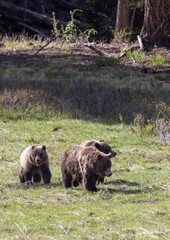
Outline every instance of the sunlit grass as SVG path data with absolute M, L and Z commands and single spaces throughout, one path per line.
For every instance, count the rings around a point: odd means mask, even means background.
M 104 239 L 129 239 L 133 238 L 140 239 L 147 239 L 159 237 L 162 239 L 168 239 L 168 191 L 169 187 L 168 182 L 168 171 L 169 167 L 168 158 L 168 146 L 162 145 L 157 143 L 157 138 L 153 136 L 144 136 L 134 133 L 131 126 L 120 124 L 109 123 L 93 119 L 84 121 L 64 118 L 56 118 L 41 120 L 23 120 L 0 122 L 0 140 L 3 144 L 0 147 L 0 178 L 1 194 L 0 199 L 1 211 L 0 215 L 1 233 L 1 238 L 12 239 L 10 238 L 31 239 Z M 106 185 L 102 184 L 98 186 L 99 192 L 92 194 L 83 190 L 81 185 L 77 188 L 65 190 L 62 188 L 60 164 L 62 153 L 68 148 L 74 144 L 78 144 L 88 139 L 103 139 L 110 144 L 113 149 L 119 154 L 112 160 L 113 164 L 112 168 L 113 174 L 110 178 L 105 179 Z M 24 148 L 32 143 L 33 138 L 35 143 L 47 145 L 48 152 L 50 160 L 50 166 L 52 173 L 51 185 L 35 184 L 31 186 L 22 186 L 19 182 L 18 173 L 19 157 Z M 51 131 L 55 127 L 59 127 L 57 131 Z

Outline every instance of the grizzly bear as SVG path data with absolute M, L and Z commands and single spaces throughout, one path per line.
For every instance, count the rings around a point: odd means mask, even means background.
M 88 147 L 89 146 L 93 146 L 95 147 L 100 151 L 106 154 L 110 153 L 110 158 L 111 158 L 115 157 L 117 153 L 111 150 L 111 147 L 103 140 L 99 141 L 95 140 L 90 140 L 86 141 L 80 144 L 80 146 Z M 101 181 L 102 184 L 104 181 L 104 177 L 103 179 L 100 175 L 98 179 L 98 185 Z
M 37 145 L 33 145 L 26 148 L 22 153 L 20 157 L 19 177 L 21 183 L 25 182 L 30 183 L 32 183 L 32 179 L 33 177 L 33 182 L 40 182 L 41 180 L 41 175 L 45 184 L 46 184 L 50 183 L 51 175 L 51 173 L 49 167 L 49 161 L 48 156 L 46 150 L 46 146 Z
M 79 145 L 74 145 L 76 146 L 73 146 L 69 149 L 65 151 L 62 157 L 61 169 L 62 175 L 62 183 L 64 188 L 68 188 L 74 186 L 78 186 L 80 181 L 82 180 L 83 187 L 85 190 L 92 191 L 92 192 L 97 191 L 96 184 L 98 177 L 99 176 L 103 177 L 108 176 L 108 177 L 112 175 L 111 169 L 111 165 L 110 154 L 105 154 L 99 151 L 99 150 L 92 146 L 87 147 L 83 147 Z
M 90 140 L 86 141 L 80 144 L 80 146 L 86 147 L 90 146 L 94 146 L 95 147 L 100 151 L 106 154 L 110 153 L 110 156 L 111 158 L 116 156 L 117 153 L 111 150 L 111 147 L 103 140 L 99 141 L 95 140 Z

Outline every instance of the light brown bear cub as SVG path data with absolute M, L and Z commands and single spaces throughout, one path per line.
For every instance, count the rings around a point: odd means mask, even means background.
M 51 175 L 51 173 L 49 167 L 49 161 L 48 156 L 46 150 L 46 146 L 37 145 L 33 145 L 26 148 L 22 153 L 20 157 L 19 177 L 21 183 L 26 182 L 31 182 L 32 184 L 32 179 L 33 177 L 33 182 L 40 182 L 42 177 L 45 184 L 46 184 L 50 183 Z
M 94 146 L 95 147 L 100 151 L 106 154 L 110 154 L 110 158 L 111 158 L 115 157 L 117 153 L 113 151 L 112 150 L 110 146 L 103 140 L 99 141 L 95 140 L 89 140 L 87 141 L 86 141 L 80 144 L 80 146 L 86 147 L 90 146 Z M 98 182 L 98 183 L 102 182 L 102 183 L 104 182 L 104 178 L 103 178 L 100 176 L 99 175 Z
M 83 188 L 86 190 L 91 191 L 97 191 L 96 184 L 97 179 L 98 181 L 98 176 L 99 176 L 103 177 L 108 176 L 108 177 L 112 175 L 111 169 L 111 165 L 110 154 L 105 154 L 99 151 L 99 150 L 92 146 L 88 147 L 84 147 L 77 145 L 75 145 L 69 149 L 64 152 L 62 159 L 61 167 L 62 175 L 62 183 L 64 188 L 68 188 L 73 186 L 77 187 L 79 183 L 82 179 Z

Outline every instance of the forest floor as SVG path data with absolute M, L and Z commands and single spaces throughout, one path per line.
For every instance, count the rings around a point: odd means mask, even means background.
M 119 60 L 116 62 L 103 62 L 103 66 L 101 61 L 101 67 L 112 66 L 116 63 L 116 67 L 119 67 L 127 70 L 128 71 L 136 71 L 144 73 L 170 73 L 170 50 L 166 48 L 159 48 L 155 46 L 150 52 L 140 52 L 138 44 L 134 44 L 126 43 L 119 44 L 115 42 L 108 44 L 101 43 L 83 44 L 80 43 L 67 45 L 61 41 L 56 41 L 51 43 L 38 54 L 34 55 L 40 48 L 48 42 L 48 41 L 41 42 L 33 40 L 20 40 L 20 41 L 7 38 L 0 42 L 0 55 L 1 65 L 6 64 L 14 59 L 19 65 L 20 61 L 16 58 L 20 58 L 22 64 L 20 65 L 38 61 L 42 58 L 42 61 L 47 60 L 54 62 L 58 57 L 63 60 L 69 58 L 76 65 L 77 61 L 79 64 L 81 58 L 81 63 L 86 65 L 93 61 L 93 57 L 114 58 Z M 26 58 L 23 64 L 22 58 Z

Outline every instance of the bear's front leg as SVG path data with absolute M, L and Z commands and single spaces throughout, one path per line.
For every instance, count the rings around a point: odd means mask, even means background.
M 37 183 L 41 182 L 41 175 L 38 173 L 37 173 L 33 175 L 33 182 Z
M 29 171 L 25 172 L 21 167 L 19 173 L 20 182 L 22 183 L 27 182 L 29 186 L 30 182 L 32 185 L 32 180 L 31 182 L 32 178 L 32 172 L 27 172 Z
M 46 165 L 42 165 L 40 168 L 42 174 L 43 180 L 45 184 L 49 184 L 50 182 L 51 176 L 51 172 L 48 166 Z
M 96 186 L 95 185 L 96 180 L 95 179 L 94 174 L 88 170 L 88 172 L 87 170 L 84 174 L 83 172 L 83 182 L 82 180 L 83 184 L 83 187 L 84 189 L 92 192 L 96 192 L 97 190 Z

